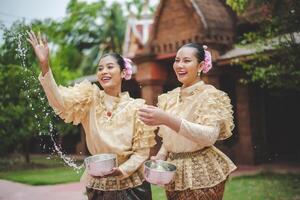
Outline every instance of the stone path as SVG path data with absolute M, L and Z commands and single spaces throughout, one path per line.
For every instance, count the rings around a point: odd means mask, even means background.
M 73 183 L 43 186 L 31 186 L 23 184 L 13 182 L 5 180 L 0 180 L 0 200 L 87 200 L 83 194 L 84 189 L 80 183 Z

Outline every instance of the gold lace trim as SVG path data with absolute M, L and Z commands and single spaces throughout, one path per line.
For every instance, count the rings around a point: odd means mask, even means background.
M 233 113 L 232 106 L 230 102 L 230 99 L 226 93 L 222 91 L 218 90 L 211 86 L 206 86 L 208 87 L 204 89 L 202 85 L 201 88 L 197 88 L 190 94 L 193 96 L 189 96 L 189 100 L 197 104 L 197 108 L 196 108 L 193 121 L 200 124 L 210 126 L 215 126 L 220 125 L 220 132 L 218 140 L 224 140 L 232 135 L 232 131 L 234 127 L 233 118 Z M 171 108 L 176 105 L 178 95 L 180 91 L 180 88 L 177 88 L 165 94 L 158 96 L 158 107 L 162 109 L 167 110 Z
M 199 103 L 198 108 L 196 111 L 196 116 L 194 120 L 195 122 L 203 125 L 214 126 L 219 125 L 220 129 L 218 140 L 223 140 L 231 136 L 232 135 L 232 131 L 234 127 L 233 118 L 233 113 L 232 106 L 230 102 L 230 100 L 227 94 L 219 90 L 213 89 L 209 89 L 204 93 L 205 97 L 204 97 L 202 102 Z
M 176 165 L 177 168 L 175 176 L 175 181 L 165 187 L 169 191 L 177 190 L 196 189 L 207 188 L 212 187 L 226 180 L 229 174 L 237 168 L 230 159 L 224 154 L 216 148 L 212 146 L 196 152 L 190 153 L 178 153 L 171 155 L 167 160 L 171 162 Z
M 107 191 L 120 190 L 136 187 L 142 184 L 144 180 L 144 177 L 142 172 L 140 171 L 142 170 L 138 170 L 128 177 L 123 179 L 121 179 L 117 177 L 97 178 L 95 178 L 87 174 L 85 175 L 86 177 L 86 187 L 87 187 L 99 190 Z
M 133 144 L 132 149 L 135 150 L 145 148 L 150 148 L 154 146 L 156 144 L 154 130 L 155 132 L 156 127 L 153 127 L 145 125 L 143 122 L 138 119 L 137 120 L 135 133 L 133 139 Z M 138 118 L 137 116 L 136 118 Z
M 67 123 L 73 122 L 74 126 L 78 124 L 86 117 L 91 105 L 92 99 L 93 90 L 94 86 L 88 81 L 86 80 L 78 84 L 76 84 L 72 87 L 67 87 L 59 86 L 59 90 L 62 96 L 64 104 L 64 110 L 61 110 L 55 109 L 56 114 L 57 114 Z

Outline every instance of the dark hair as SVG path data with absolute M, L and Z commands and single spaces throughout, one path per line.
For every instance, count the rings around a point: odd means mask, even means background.
M 120 54 L 116 53 L 107 53 L 103 55 L 102 55 L 100 59 L 100 60 L 105 57 L 110 56 L 114 58 L 117 62 L 120 67 L 121 71 L 124 69 L 125 69 L 125 61 L 124 59 Z
M 199 44 L 195 43 L 189 43 L 184 45 L 180 48 L 187 47 L 194 48 L 196 50 L 196 54 L 195 55 L 199 62 L 200 62 L 204 61 L 205 57 L 205 52 L 203 46 Z

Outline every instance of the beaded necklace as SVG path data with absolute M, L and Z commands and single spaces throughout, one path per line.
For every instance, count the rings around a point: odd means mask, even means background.
M 103 107 L 107 117 L 112 118 L 115 113 L 115 112 L 117 109 L 120 102 L 120 98 L 117 99 L 111 110 L 108 110 L 105 104 L 104 99 L 104 94 L 103 92 L 101 96 L 100 100 L 101 98 L 101 103 Z

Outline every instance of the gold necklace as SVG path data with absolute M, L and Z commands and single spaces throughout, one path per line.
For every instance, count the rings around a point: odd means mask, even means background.
M 177 104 L 182 102 L 181 89 L 178 93 L 177 100 Z
M 113 115 L 117 109 L 120 102 L 120 98 L 117 99 L 111 110 L 108 110 L 106 106 L 105 105 L 104 98 L 104 94 L 103 92 L 101 96 L 100 100 L 101 98 L 101 103 L 103 107 L 107 117 L 112 118 L 113 116 Z
M 177 100 L 177 104 L 180 103 L 182 103 L 183 100 L 182 95 L 182 89 L 180 89 L 180 91 L 178 93 Z M 190 95 L 193 95 L 200 91 L 199 88 L 195 88 L 197 89 L 194 89 L 194 91 L 190 92 Z

